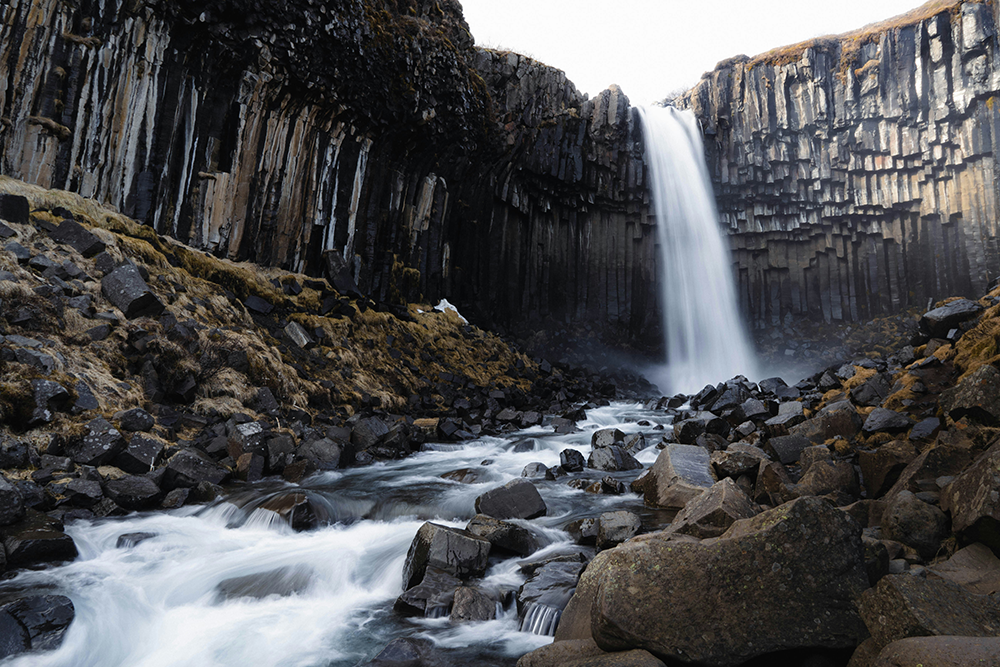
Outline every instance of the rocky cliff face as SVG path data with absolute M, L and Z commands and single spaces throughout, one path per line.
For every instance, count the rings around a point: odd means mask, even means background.
M 587 101 L 561 73 L 523 57 L 474 49 L 458 3 L 415 0 L 355 0 L 343 3 L 266 3 L 249 0 L 76 2 L 12 0 L 0 10 L 0 109 L 0 171 L 6 175 L 96 198 L 166 233 L 217 255 L 316 274 L 344 262 L 363 291 L 379 301 L 448 296 L 484 323 L 527 329 L 549 322 L 590 322 L 610 333 L 640 334 L 655 309 L 651 235 L 644 215 L 641 158 L 626 97 L 616 90 Z
M 742 303 L 756 326 L 774 325 L 787 316 L 855 320 L 926 303 L 929 298 L 982 292 L 999 273 L 997 168 L 1000 74 L 995 8 L 989 3 L 968 1 L 937 9 L 921 8 L 907 17 L 837 38 L 821 39 L 753 58 L 739 57 L 721 64 L 677 103 L 694 111 L 703 124 L 723 224 L 728 228 L 738 267 Z

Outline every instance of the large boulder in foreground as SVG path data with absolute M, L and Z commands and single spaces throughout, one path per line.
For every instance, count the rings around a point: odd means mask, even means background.
M 951 329 L 956 328 L 960 324 L 978 315 L 984 308 L 977 303 L 966 299 L 957 299 L 942 306 L 928 311 L 921 317 L 919 325 L 922 330 L 932 337 L 937 338 L 945 338 Z
M 963 533 L 986 544 L 996 551 L 1000 553 L 1000 442 L 997 442 L 974 462 L 945 489 L 941 499 L 941 508 L 951 513 L 952 531 Z
M 566 610 L 557 638 L 581 638 L 581 626 L 587 625 L 599 647 L 610 652 L 642 648 L 661 659 L 723 667 L 740 664 L 760 655 L 799 647 L 854 648 L 868 634 L 855 609 L 855 601 L 868 586 L 859 525 L 852 518 L 820 498 L 802 498 L 733 525 L 720 539 L 704 542 L 689 542 L 657 534 L 638 538 L 598 555 L 585 571 L 574 598 Z
M 643 483 L 645 501 L 647 505 L 672 509 L 680 509 L 713 485 L 716 481 L 711 462 L 711 455 L 706 449 L 693 445 L 671 445 L 664 448 L 651 468 Z
M 557 642 L 540 648 L 525 655 L 518 662 L 516 667 L 663 667 L 663 663 L 646 651 L 637 650 L 611 653 L 601 650 L 592 639 Z
M 880 652 L 874 663 L 875 667 L 912 667 L 917 664 L 929 667 L 968 667 L 972 665 L 979 667 L 1000 667 L 1000 637 L 971 637 L 940 636 L 936 637 L 913 637 L 891 643 Z
M 1000 423 L 1000 371 L 990 365 L 983 365 L 953 388 L 942 393 L 940 403 L 945 412 L 955 420 L 967 417 L 991 426 Z

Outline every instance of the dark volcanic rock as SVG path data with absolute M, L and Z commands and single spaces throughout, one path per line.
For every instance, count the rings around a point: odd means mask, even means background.
M 674 519 L 667 530 L 700 538 L 720 537 L 736 520 L 751 518 L 760 512 L 760 508 L 738 487 L 732 478 L 726 478 L 687 503 Z
M 26 652 L 31 648 L 30 639 L 26 629 L 13 615 L 0 609 L 0 659 Z
M 920 327 L 933 338 L 946 338 L 950 330 L 955 328 L 960 324 L 978 315 L 984 309 L 978 303 L 965 299 L 959 299 L 927 312 L 920 319 Z
M 1000 603 L 992 596 L 973 595 L 952 582 L 925 579 L 906 574 L 884 576 L 875 587 L 864 592 L 860 600 L 859 611 L 876 643 L 882 647 L 897 640 L 915 636 L 942 636 L 993 637 L 1000 635 Z
M 0 219 L 11 223 L 22 224 L 28 224 L 30 221 L 30 207 L 28 199 L 26 197 L 19 195 L 4 193 L 0 195 Z
M 775 459 L 786 465 L 797 462 L 802 451 L 813 444 L 810 440 L 800 435 L 789 435 L 770 438 L 763 449 Z
M 465 528 L 468 532 L 486 539 L 496 548 L 515 553 L 521 556 L 527 556 L 539 549 L 539 541 L 531 530 L 511 522 L 498 519 L 482 514 L 477 514 Z
M 421 526 L 409 547 L 403 573 L 404 589 L 409 589 L 420 583 L 426 570 L 430 567 L 436 568 L 460 578 L 480 576 L 485 570 L 491 546 L 490 542 L 484 538 L 467 531 L 447 527 L 428 522 Z
M 885 494 L 897 481 L 901 473 L 910 462 L 917 457 L 917 452 L 914 446 L 907 441 L 901 440 L 896 440 L 884 444 L 874 451 L 860 451 L 858 456 L 859 464 L 869 498 L 878 498 Z
M 646 651 L 636 650 L 617 652 L 606 652 L 601 650 L 592 639 L 560 641 L 544 646 L 521 657 L 517 663 L 517 667 L 665 667 L 662 662 Z
M 196 450 L 188 448 L 182 450 L 169 459 L 163 479 L 163 488 L 170 490 L 180 487 L 187 488 L 195 487 L 204 481 L 213 484 L 220 484 L 230 476 L 229 471 L 212 461 Z
M 163 312 L 164 306 L 151 291 L 135 266 L 131 264 L 126 264 L 119 267 L 103 278 L 101 282 L 102 292 L 109 301 L 122 311 L 126 318 L 131 319 L 144 316 L 154 317 Z
M 547 509 L 544 502 L 534 485 L 529 481 L 522 479 L 516 479 L 502 486 L 492 490 L 478 497 L 475 502 L 476 512 L 500 519 L 509 519 L 513 518 L 530 519 L 546 515 Z
M 75 610 L 72 602 L 68 597 L 60 595 L 37 595 L 19 599 L 3 606 L 0 610 L 14 617 L 26 629 L 32 651 L 53 650 L 61 645 L 63 637 L 75 615 Z
M 452 610 L 450 616 L 452 623 L 487 621 L 496 618 L 497 604 L 495 599 L 476 587 L 462 586 L 455 590 Z
M 66 453 L 75 463 L 84 465 L 99 466 L 109 463 L 125 449 L 127 444 L 122 434 L 103 418 L 97 418 L 87 424 L 87 434 L 79 441 L 66 446 Z
M 597 523 L 598 528 L 596 539 L 596 545 L 599 550 L 611 548 L 637 535 L 642 527 L 641 518 L 633 512 L 623 511 L 608 512 L 601 514 Z
M 521 619 L 520 630 L 542 635 L 552 635 L 555 631 L 563 610 L 571 598 L 584 565 L 582 562 L 550 561 L 535 570 L 517 592 L 517 609 Z
M 965 532 L 987 544 L 996 551 L 1000 551 L 1000 478 L 1000 443 L 996 443 L 977 459 L 948 486 L 941 495 L 941 508 L 951 514 L 953 531 L 961 533 Z
M 914 548 L 925 561 L 929 561 L 938 552 L 942 541 L 948 534 L 948 518 L 939 508 L 921 501 L 910 491 L 902 491 L 894 496 L 885 510 L 881 523 L 881 530 L 884 538 L 896 541 Z
M 128 473 L 137 474 L 144 474 L 152 470 L 159 461 L 165 446 L 159 441 L 139 435 L 133 435 L 127 446 L 113 461 L 113 465 Z
M 25 508 L 23 499 L 21 494 L 13 484 L 0 474 L 0 525 L 8 525 L 22 520 L 25 515 Z
M 121 429 L 131 432 L 145 432 L 151 430 L 155 424 L 154 418 L 147 412 L 141 408 L 135 408 L 130 410 L 124 411 L 115 415 L 114 419 L 118 421 Z
M 983 365 L 955 387 L 942 393 L 940 401 L 942 407 L 952 419 L 957 420 L 967 416 L 986 425 L 997 425 L 1000 421 L 1000 371 L 990 365 Z
M 597 556 L 581 578 L 573 614 L 589 619 L 596 643 L 604 650 L 644 649 L 665 660 L 683 656 L 685 662 L 723 666 L 737 665 L 768 652 L 798 647 L 853 648 L 867 635 L 853 601 L 868 587 L 859 526 L 849 516 L 819 498 L 803 498 L 735 524 L 712 545 L 680 541 L 659 535 L 642 536 Z
M 583 456 L 579 451 L 571 449 L 565 449 L 560 454 L 561 467 L 567 472 L 581 472 L 585 466 L 585 460 Z
M 71 560 L 77 557 L 77 549 L 71 537 L 63 532 L 61 524 L 40 513 L 30 510 L 21 522 L 2 528 L 3 542 L 7 555 L 7 563 L 9 567 L 23 567 L 43 563 Z
M 873 433 L 882 432 L 897 433 L 909 429 L 913 424 L 909 418 L 895 411 L 883 408 L 875 408 L 865 421 L 863 428 L 864 433 L 869 435 Z
M 918 664 L 927 667 L 967 667 L 973 665 L 984 667 L 994 667 L 1000 664 L 1000 637 L 965 637 L 942 636 L 938 637 L 913 637 L 895 641 L 884 647 L 877 657 L 877 667 L 911 667 Z
M 118 479 L 107 482 L 104 486 L 105 494 L 118 505 L 129 510 L 139 510 L 151 508 L 158 504 L 162 496 L 160 488 L 148 477 L 135 475 L 127 475 Z
M 63 386 L 53 381 L 36 379 L 31 382 L 35 406 L 28 426 L 34 426 L 53 421 L 56 412 L 69 408 L 70 394 Z
M 104 251 L 106 246 L 97 236 L 73 220 L 64 219 L 54 231 L 50 232 L 50 236 L 58 242 L 63 243 L 72 247 L 85 257 L 90 258 Z
M 609 472 L 635 470 L 643 467 L 631 454 L 622 447 L 616 446 L 605 446 L 593 450 L 588 458 L 588 468 Z
M 711 465 L 710 453 L 701 447 L 690 445 L 668 445 L 658 456 L 643 485 L 645 501 L 650 506 L 678 509 L 683 508 L 685 504 L 713 485 L 716 481 Z

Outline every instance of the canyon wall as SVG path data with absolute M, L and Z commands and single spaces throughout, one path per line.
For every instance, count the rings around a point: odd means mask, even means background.
M 12 0 L 0 7 L 0 172 L 43 186 L 70 190 L 107 203 L 173 237 L 222 257 L 247 259 L 314 274 L 345 263 L 363 292 L 380 302 L 447 296 L 482 323 L 526 332 L 542 326 L 591 325 L 609 339 L 628 340 L 650 333 L 656 310 L 651 232 L 644 210 L 641 153 L 627 99 L 614 89 L 588 101 L 561 72 L 517 55 L 475 49 L 458 4 L 449 0 L 353 0 L 336 4 L 307 2 L 108 0 Z
M 750 58 L 740 57 L 722 63 L 676 104 L 692 109 L 702 122 L 722 223 L 731 236 L 744 309 L 757 327 L 775 325 L 787 317 L 809 316 L 829 320 L 859 320 L 956 294 L 980 295 L 999 273 L 997 146 L 1000 136 L 1000 68 L 994 7 L 989 3 L 967 2 L 935 11 L 918 10 L 910 16 L 839 37 L 820 39 Z

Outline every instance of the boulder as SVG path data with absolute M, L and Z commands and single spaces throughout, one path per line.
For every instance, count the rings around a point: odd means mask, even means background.
M 164 304 L 152 293 L 136 266 L 129 264 L 124 264 L 102 278 L 101 282 L 102 294 L 129 319 L 145 316 L 156 317 L 164 311 Z
M 916 550 L 924 561 L 932 559 L 941 547 L 941 543 L 948 535 L 948 518 L 940 509 L 922 501 L 909 491 L 901 491 L 891 499 L 882 517 L 881 530 L 884 538 L 902 543 Z
M 765 429 L 769 435 L 773 437 L 787 435 L 790 428 L 805 421 L 803 403 L 796 401 L 780 403 L 778 415 L 765 421 Z
M 114 419 L 119 422 L 119 426 L 122 430 L 132 432 L 146 432 L 152 429 L 155 424 L 155 418 L 140 407 L 114 414 Z
M 71 537 L 63 532 L 61 523 L 33 510 L 28 510 L 24 519 L 17 523 L 2 528 L 4 550 L 7 556 L 7 565 L 12 568 L 21 567 L 53 562 L 72 560 L 77 557 L 77 549 Z
M 106 482 L 104 486 L 104 493 L 118 505 L 129 510 L 141 510 L 155 507 L 161 499 L 163 494 L 154 481 L 148 477 L 136 475 L 125 475 L 125 476 Z
M 852 464 L 846 461 L 817 461 L 811 465 L 799 481 L 795 488 L 795 494 L 802 496 L 819 496 L 834 495 L 838 505 L 845 505 L 855 501 L 860 494 L 860 484 L 857 472 Z
M 369 662 L 363 663 L 360 667 L 454 667 L 452 662 L 439 660 L 435 652 L 435 646 L 430 640 L 419 638 L 399 638 L 391 642 Z
M 862 429 L 865 435 L 869 435 L 880 432 L 897 433 L 908 430 L 913 424 L 909 417 L 889 409 L 879 407 L 874 409 L 869 415 L 865 421 Z
M 65 218 L 49 235 L 56 241 L 70 246 L 76 250 L 84 257 L 89 258 L 97 255 L 106 249 L 106 245 L 94 234 L 75 221 Z
M 1000 592 L 1000 559 L 986 546 L 980 543 L 975 543 L 959 550 L 946 561 L 927 567 L 928 578 L 940 578 L 959 585 L 971 593 L 985 595 Z
M 567 472 L 581 472 L 585 466 L 585 460 L 583 456 L 579 451 L 572 449 L 565 449 L 560 454 L 560 466 Z
M 506 521 L 482 514 L 477 514 L 466 527 L 467 531 L 489 541 L 493 548 L 515 553 L 521 556 L 526 556 L 538 550 L 539 542 L 535 534 L 529 529 L 511 522 Z
M 820 410 L 815 416 L 789 429 L 789 435 L 800 435 L 809 439 L 816 444 L 822 444 L 833 437 L 840 436 L 848 440 L 853 439 L 860 431 L 864 422 L 854 406 L 850 401 L 841 401 L 829 405 Z
M 938 636 L 934 637 L 912 637 L 893 642 L 882 649 L 874 663 L 874 667 L 912 667 L 916 666 L 937 667 L 1000 667 L 1000 637 L 971 637 Z
M 778 506 L 795 498 L 794 486 L 784 466 L 777 462 L 766 460 L 760 462 L 753 491 L 753 500 L 758 503 Z
M 933 338 L 946 338 L 950 330 L 956 328 L 960 324 L 978 315 L 984 309 L 978 303 L 965 299 L 957 299 L 945 305 L 926 312 L 920 319 L 919 326 L 925 333 Z
M 337 470 L 341 465 L 343 454 L 343 446 L 328 438 L 322 438 L 305 443 L 299 448 L 297 455 L 309 461 L 319 470 Z M 277 442 L 272 449 L 270 444 L 274 439 L 268 440 L 268 448 L 269 459 L 273 458 L 276 462 L 280 456 L 281 442 Z M 291 453 L 292 448 L 286 447 Z
M 85 479 L 81 477 L 72 480 L 64 487 L 63 492 L 68 500 L 77 507 L 90 508 L 102 500 L 103 494 L 100 483 L 96 481 Z
M 900 475 L 907 465 L 917 457 L 917 451 L 912 444 L 904 440 L 895 440 L 880 446 L 874 451 L 861 450 L 858 454 L 858 460 L 864 482 L 869 498 L 879 498 L 889 491 L 898 480 Z
M 866 382 L 854 388 L 850 391 L 850 395 L 853 402 L 859 406 L 868 407 L 872 407 L 880 405 L 889 395 L 891 391 L 891 386 L 888 374 L 882 374 L 875 375 Z
M 638 537 L 612 550 L 601 552 L 588 567 L 580 581 L 577 596 L 583 598 L 573 613 L 577 618 L 589 616 L 594 639 L 603 650 L 614 651 L 641 648 L 662 659 L 721 666 L 738 665 L 762 654 L 798 647 L 854 648 L 867 634 L 853 604 L 868 584 L 861 542 L 861 528 L 854 520 L 822 499 L 804 498 L 745 520 L 737 521 L 722 537 L 711 543 L 678 541 L 659 534 Z
M 632 512 L 623 511 L 601 513 L 597 523 L 596 545 L 598 550 L 609 549 L 637 535 L 642 526 L 640 517 Z
M 810 440 L 800 435 L 789 435 L 770 438 L 764 446 L 764 451 L 771 455 L 772 458 L 779 461 L 785 465 L 797 462 L 802 451 L 813 444 Z
M 515 479 L 476 498 L 475 507 L 477 514 L 485 514 L 500 519 L 533 519 L 546 514 L 547 510 L 546 505 L 535 487 L 531 482 L 523 479 Z
M 539 479 L 554 480 L 555 478 L 554 474 L 543 463 L 537 462 L 526 464 L 520 476 L 529 479 Z
M 591 440 L 591 444 L 593 448 L 609 447 L 610 446 L 623 443 L 626 435 L 618 429 L 612 428 L 594 431 Z
M 942 392 L 939 404 L 954 421 L 967 417 L 984 424 L 992 426 L 1000 424 L 1000 371 L 991 365 L 983 365 L 953 388 Z
M 428 567 L 436 568 L 460 578 L 482 575 L 485 570 L 491 545 L 488 540 L 467 531 L 426 522 L 418 530 L 408 550 L 403 573 L 404 590 L 420 584 Z
M 493 620 L 497 613 L 497 601 L 478 588 L 466 586 L 461 586 L 455 590 L 450 618 L 453 623 L 473 622 Z
M 10 223 L 23 224 L 30 224 L 30 207 L 28 199 L 21 195 L 2 193 L 0 196 L 0 219 Z
M 698 437 L 706 432 L 706 421 L 701 419 L 689 419 L 678 422 L 673 425 L 673 433 L 678 442 L 682 444 L 693 444 Z
M 75 616 L 74 605 L 68 597 L 61 595 L 36 595 L 22 598 L 4 605 L 0 610 L 16 619 L 26 631 L 31 651 L 47 651 L 56 649 L 61 645 L 64 634 Z
M 171 490 L 177 488 L 189 488 L 196 487 L 204 481 L 214 485 L 222 484 L 230 475 L 230 471 L 217 464 L 198 451 L 190 448 L 185 448 L 171 457 L 167 464 L 163 479 L 163 486 L 165 490 Z
M 61 385 L 53 381 L 36 379 L 31 381 L 32 390 L 35 406 L 27 426 L 36 426 L 50 422 L 54 419 L 55 413 L 70 408 L 69 404 L 71 397 L 68 391 Z
M 928 488 L 936 488 L 938 479 L 948 476 L 960 475 L 972 462 L 970 451 L 964 448 L 938 444 L 926 450 L 910 462 L 899 475 L 898 479 L 886 495 L 886 499 L 903 490 L 908 490 L 914 493 L 920 492 Z M 942 509 L 948 511 L 946 504 L 946 494 L 942 494 Z
M 573 539 L 577 544 L 586 545 L 595 545 L 599 526 L 597 518 L 585 518 L 568 523 L 564 529 Z
M 21 623 L 12 615 L 8 612 L 0 610 L 0 659 L 20 654 L 30 650 L 31 646 L 27 631 Z
M 519 630 L 539 635 L 551 636 L 555 633 L 563 611 L 574 592 L 581 572 L 585 566 L 582 562 L 550 561 L 536 569 L 519 589 L 517 595 L 517 608 L 521 621 Z
M 112 461 L 126 448 L 127 444 L 122 434 L 103 418 L 97 418 L 87 424 L 87 432 L 82 439 L 67 445 L 65 453 L 77 464 L 96 466 L 106 465 Z
M 622 447 L 616 446 L 607 446 L 594 449 L 588 458 L 587 464 L 589 468 L 608 472 L 625 471 L 639 469 L 643 467 L 627 450 Z
M 756 474 L 761 461 L 769 459 L 766 453 L 758 447 L 734 442 L 728 449 L 711 453 L 711 463 L 719 479 L 729 477 L 736 478 L 748 474 Z
M 993 596 L 975 595 L 948 581 L 926 579 L 906 574 L 892 574 L 882 578 L 875 587 L 864 592 L 859 603 L 859 612 L 877 645 L 883 647 L 898 640 L 916 636 L 949 636 L 994 637 L 1000 635 L 1000 602 Z
M 164 449 L 164 443 L 138 434 L 132 436 L 127 446 L 113 461 L 113 465 L 128 473 L 137 474 L 144 474 L 151 471 L 159 462 Z
M 673 520 L 667 531 L 690 535 L 700 538 L 720 537 L 735 521 L 750 518 L 759 513 L 760 509 L 736 484 L 732 478 L 725 478 L 686 504 Z
M 419 583 L 405 590 L 395 601 L 394 609 L 402 614 L 438 618 L 446 616 L 450 613 L 455 592 L 462 584 L 462 580 L 450 573 L 435 567 L 427 567 L 422 578 Z
M 643 483 L 645 502 L 651 506 L 672 509 L 680 509 L 716 482 L 709 452 L 701 447 L 690 445 L 671 445 L 664 448 L 651 468 Z
M 949 485 L 945 489 L 941 497 L 941 508 L 951 514 L 952 530 L 966 534 L 969 538 L 983 542 L 1000 553 L 1000 479 L 1000 442 L 997 442 L 978 458 Z
M 21 493 L 17 489 L 5 476 L 0 475 L 0 525 L 7 525 L 15 523 L 22 520 L 25 516 L 26 511 Z
M 389 434 L 389 426 L 381 419 L 377 417 L 370 417 L 359 420 L 354 426 L 351 432 L 350 440 L 353 445 L 360 451 L 373 447 L 381 443 L 384 438 Z
M 560 641 L 537 649 L 521 657 L 517 663 L 517 667 L 665 667 L 664 663 L 646 651 L 636 650 L 617 652 L 606 652 L 600 649 L 592 639 Z

